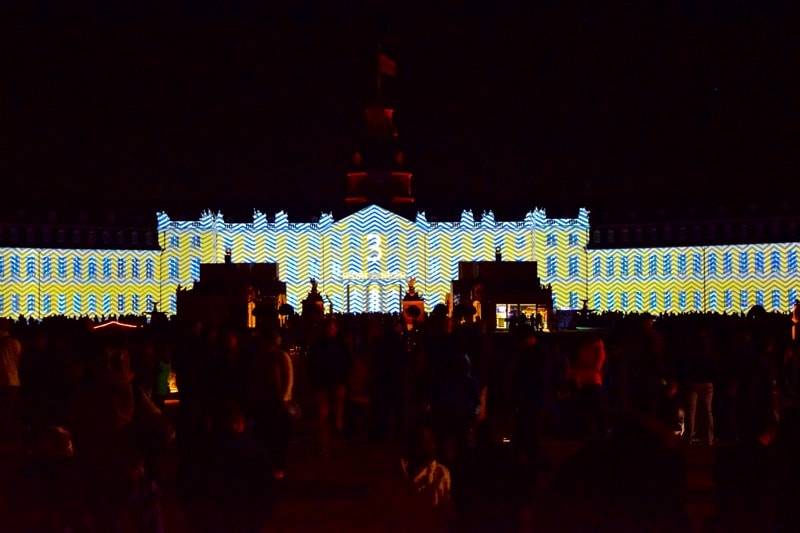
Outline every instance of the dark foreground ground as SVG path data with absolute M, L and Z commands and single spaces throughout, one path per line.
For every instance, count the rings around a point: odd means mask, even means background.
M 319 459 L 314 442 L 311 421 L 307 419 L 296 423 L 286 477 L 281 483 L 273 516 L 266 531 L 346 532 L 351 531 L 384 532 L 431 531 L 425 522 L 430 515 L 421 505 L 403 474 L 400 463 L 403 449 L 397 444 L 386 443 L 376 444 L 355 436 L 328 460 Z M 689 512 L 694 532 L 704 531 L 705 520 L 713 513 L 711 470 L 716 449 L 707 447 L 686 447 L 685 452 L 689 470 Z M 3 493 L 0 497 L 0 531 L 12 531 L 12 524 L 18 524 L 26 511 L 13 496 L 19 481 L 17 477 L 19 458 L 7 447 L 0 457 L 0 472 Z M 186 511 L 176 497 L 174 483 L 169 480 L 164 488 L 162 503 L 167 532 L 188 532 Z M 550 474 L 577 449 L 577 444 L 565 442 L 547 442 L 542 446 L 548 470 L 545 477 Z M 522 531 L 536 531 L 536 510 L 533 506 L 522 513 Z M 12 508 L 8 502 L 18 502 Z

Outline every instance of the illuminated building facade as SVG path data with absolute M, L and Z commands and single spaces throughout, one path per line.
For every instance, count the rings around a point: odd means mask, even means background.
M 277 213 L 271 223 L 263 213 L 256 212 L 252 223 L 229 224 L 219 215 L 207 213 L 198 221 L 172 221 L 163 213 L 159 215 L 159 235 L 165 247 L 163 260 L 167 262 L 166 271 L 173 276 L 165 281 L 172 286 L 179 282 L 185 286 L 198 277 L 199 265 L 206 262 L 222 262 L 225 249 L 231 250 L 233 262 L 274 262 L 280 265 L 281 280 L 286 282 L 288 303 L 297 309 L 308 288 L 310 278 L 317 280 L 320 292 L 336 312 L 399 312 L 408 279 L 415 278 L 417 291 L 424 297 L 427 310 L 440 303 L 446 303 L 452 281 L 458 278 L 458 261 L 492 261 L 498 247 L 507 261 L 538 261 L 549 266 L 547 281 L 562 287 L 555 304 L 565 307 L 578 304 L 580 291 L 586 286 L 580 272 L 585 272 L 585 246 L 588 233 L 588 212 L 582 209 L 575 219 L 548 219 L 544 210 L 532 210 L 520 221 L 496 221 L 490 211 L 477 218 L 469 211 L 464 211 L 458 222 L 428 222 L 423 212 L 409 220 L 377 205 L 370 205 L 336 222 L 330 214 L 324 214 L 315 223 L 291 223 L 285 213 Z
M 288 303 L 298 309 L 312 278 L 318 281 L 319 291 L 336 312 L 399 312 L 408 280 L 413 277 L 427 309 L 447 301 L 453 280 L 458 278 L 458 261 L 493 261 L 498 247 L 505 261 L 537 261 L 542 283 L 552 286 L 554 308 L 579 309 L 584 298 L 596 310 L 672 312 L 704 311 L 741 312 L 759 303 L 769 311 L 789 312 L 800 288 L 798 239 L 787 241 L 785 233 L 764 235 L 765 243 L 667 245 L 636 239 L 634 227 L 627 238 L 616 225 L 614 243 L 603 242 L 612 226 L 590 226 L 589 211 L 581 209 L 576 218 L 548 218 L 544 209 L 533 209 L 520 220 L 496 221 L 491 211 L 477 217 L 465 210 L 458 221 L 432 223 L 421 211 L 412 221 L 377 205 L 369 205 L 338 221 L 326 213 L 314 222 L 292 222 L 284 211 L 269 217 L 256 211 L 250 223 L 226 223 L 222 214 L 206 212 L 197 220 L 176 221 L 159 212 L 155 228 L 109 231 L 108 248 L 103 248 L 103 229 L 66 231 L 60 244 L 58 226 L 53 226 L 54 242 L 28 241 L 23 227 L 11 246 L 11 225 L 4 225 L 0 251 L 0 316 L 97 315 L 144 313 L 157 301 L 168 314 L 176 311 L 175 293 L 179 285 L 187 289 L 199 278 L 200 263 L 224 263 L 226 249 L 231 251 L 233 263 L 278 263 L 281 281 L 286 281 Z M 80 232 L 82 242 L 70 243 Z M 791 221 L 783 225 L 791 233 Z
M 21 315 L 37 318 L 52 315 L 93 316 L 143 313 L 153 308 L 153 303 L 165 299 L 168 288 L 163 282 L 162 263 L 155 218 L 119 213 L 105 214 L 101 217 L 81 212 L 72 217 L 65 217 L 63 212 L 33 213 L 20 211 L 0 220 L 0 316 L 15 317 Z
M 610 221 L 601 215 L 590 224 L 588 209 L 580 209 L 574 218 L 550 218 L 544 209 L 533 209 L 517 220 L 496 220 L 493 212 L 462 211 L 459 220 L 429 221 L 421 208 L 411 218 L 397 213 L 414 204 L 411 177 L 392 122 L 393 111 L 377 103 L 367 109 L 367 132 L 348 172 L 346 202 L 354 212 L 337 220 L 328 212 L 311 222 L 291 220 L 285 211 L 269 216 L 257 210 L 246 224 L 227 222 L 221 213 L 204 212 L 198 220 L 173 220 L 162 211 L 150 225 L 139 219 L 123 224 L 115 219 L 69 222 L 50 218 L 46 223 L 18 221 L 0 223 L 0 316 L 17 316 L 141 314 L 158 302 L 161 310 L 174 315 L 178 287 L 188 288 L 200 279 L 200 264 L 224 262 L 228 249 L 233 263 L 277 263 L 289 304 L 298 310 L 313 278 L 329 309 L 338 312 L 400 312 L 407 282 L 413 277 L 428 310 L 448 302 L 460 261 L 493 261 L 499 248 L 504 261 L 536 261 L 540 280 L 551 289 L 554 309 L 580 309 L 585 299 L 594 310 L 669 312 L 711 311 L 742 312 L 757 304 L 770 311 L 789 312 L 800 290 L 798 217 L 753 215 L 749 220 L 718 213 L 702 221 L 694 212 L 674 223 L 667 220 Z

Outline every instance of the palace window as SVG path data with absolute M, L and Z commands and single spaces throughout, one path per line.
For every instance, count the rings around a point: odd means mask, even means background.
M 145 261 L 145 276 L 147 280 L 153 280 L 155 276 L 154 272 L 155 268 L 154 261 L 152 258 L 147 258 Z
M 708 274 L 711 276 L 715 276 L 717 273 L 717 257 L 716 253 L 710 252 L 707 259 L 708 265 Z
M 131 259 L 131 278 L 134 280 L 139 280 L 140 275 L 140 271 L 139 269 L 140 265 L 139 263 L 139 259 L 135 257 Z
M 779 251 L 775 250 L 771 252 L 771 272 L 775 274 L 779 274 L 781 269 L 781 260 Z
M 90 257 L 88 260 L 87 270 L 88 280 L 95 280 L 97 277 L 97 269 L 96 258 Z
M 30 279 L 36 277 L 36 270 L 35 257 L 31 256 L 26 257 L 26 277 Z
M 75 256 L 73 259 L 73 277 L 78 280 L 82 279 L 82 266 L 81 257 Z
M 557 275 L 557 256 L 547 256 L 547 276 L 552 277 Z
M 573 277 L 578 275 L 578 269 L 579 267 L 578 262 L 578 258 L 575 256 L 570 256 L 568 266 L 569 272 L 569 276 Z
M 701 276 L 703 273 L 702 254 L 698 253 L 694 253 L 692 258 L 693 262 L 693 271 L 694 275 Z
M 772 291 L 772 306 L 774 310 L 780 310 L 781 308 L 780 298 L 781 294 L 780 295 L 780 290 L 776 289 Z

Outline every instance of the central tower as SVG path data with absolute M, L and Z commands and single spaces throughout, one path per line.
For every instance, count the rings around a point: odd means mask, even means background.
M 353 155 L 351 168 L 347 175 L 347 189 L 346 202 L 353 204 L 370 204 L 374 203 L 384 205 L 413 203 L 414 199 L 411 192 L 411 182 L 412 174 L 406 170 L 405 156 L 398 139 L 398 133 L 393 124 L 393 109 L 383 104 L 381 92 L 381 76 L 394 77 L 396 73 L 395 62 L 379 51 L 378 58 L 378 94 L 376 102 L 366 108 L 366 127 L 359 143 L 359 147 Z

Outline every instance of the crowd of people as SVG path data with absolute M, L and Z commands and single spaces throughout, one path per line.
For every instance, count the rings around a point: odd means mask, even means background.
M 418 319 L 388 314 L 298 316 L 252 329 L 166 321 L 135 327 L 103 327 L 89 319 L 3 320 L 0 329 L 0 435 L 5 447 L 17 447 L 24 457 L 29 510 L 24 520 L 52 530 L 114 531 L 126 521 L 145 531 L 164 530 L 160 504 L 168 453 L 174 450 L 178 465 L 173 479 L 193 531 L 256 531 L 268 522 L 278 485 L 290 474 L 287 460 L 294 419 L 300 412 L 314 420 L 319 457 L 327 461 L 358 432 L 378 445 L 390 441 L 404 445 L 403 468 L 414 488 L 447 527 L 463 531 L 516 530 L 531 512 L 540 530 L 625 530 L 645 527 L 687 531 L 685 446 L 714 446 L 718 513 L 709 525 L 723 530 L 754 526 L 795 529 L 799 521 L 793 502 L 800 466 L 793 449 L 798 440 L 798 347 L 789 316 L 756 309 L 747 314 L 603 314 L 600 327 L 585 331 L 543 332 L 533 324 L 513 323 L 510 332 L 491 333 L 486 323 L 454 320 L 443 306 Z M 580 450 L 546 479 L 541 444 L 545 441 L 580 442 Z M 169 410 L 171 379 L 178 390 L 179 404 Z M 13 494 L 4 501 L 7 509 L 13 507 Z

